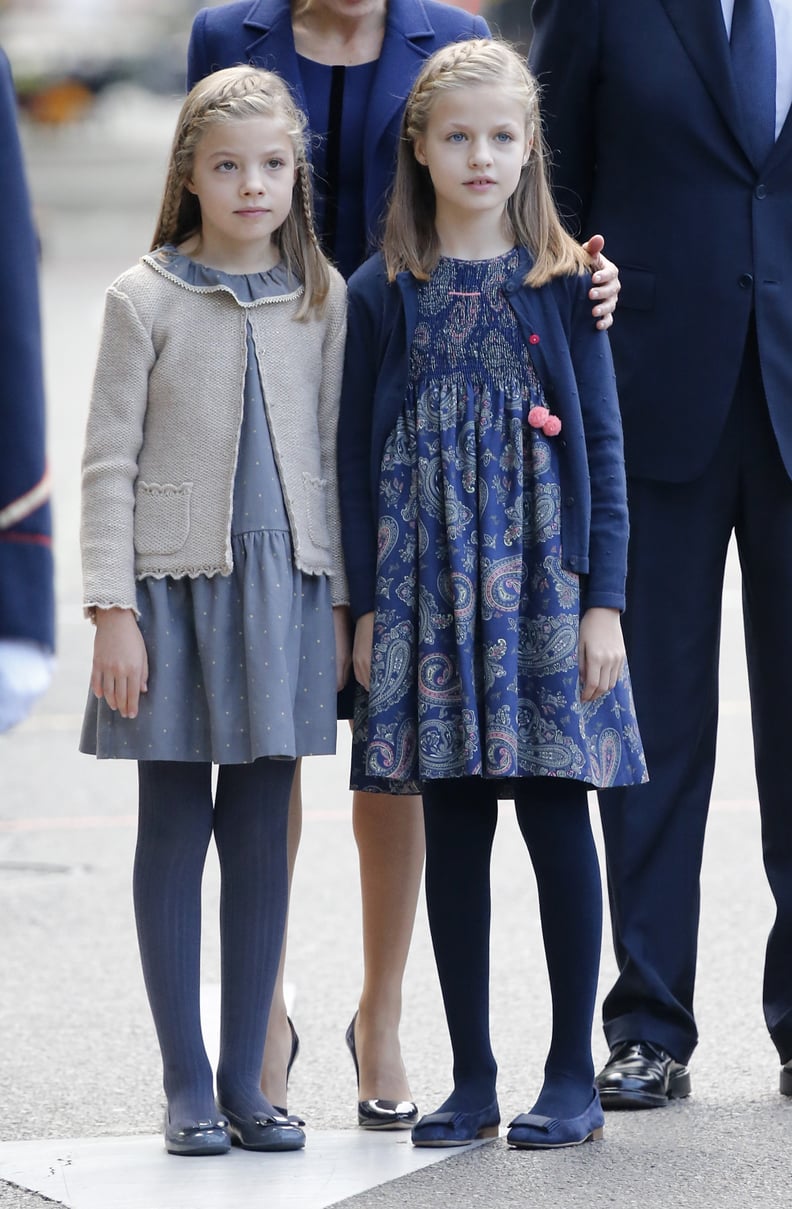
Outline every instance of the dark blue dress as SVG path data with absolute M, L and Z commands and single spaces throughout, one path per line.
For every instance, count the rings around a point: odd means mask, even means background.
M 503 797 L 512 797 L 511 779 L 538 776 L 567 777 L 599 788 L 645 781 L 646 768 L 626 669 L 613 691 L 593 702 L 581 703 L 578 664 L 580 593 L 579 577 L 563 568 L 558 442 L 529 421 L 530 412 L 546 402 L 502 286 L 517 268 L 517 251 L 490 261 L 441 260 L 430 281 L 420 287 L 418 321 L 411 351 L 409 387 L 404 409 L 387 442 L 382 460 L 379 503 L 378 570 L 370 694 L 359 693 L 353 749 L 352 787 L 410 793 L 425 779 L 481 776 L 503 782 Z

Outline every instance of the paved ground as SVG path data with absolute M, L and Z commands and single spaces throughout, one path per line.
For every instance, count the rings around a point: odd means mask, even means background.
M 103 288 L 147 246 L 174 107 L 158 106 L 69 133 L 61 144 L 41 135 L 29 141 L 30 167 L 43 238 L 51 451 L 56 488 L 60 645 L 57 681 L 31 720 L 0 742 L 0 914 L 3 918 L 0 999 L 0 1137 L 3 1141 L 153 1135 L 159 1130 L 162 1104 L 156 1047 L 138 968 L 129 890 L 135 811 L 133 769 L 121 763 L 99 764 L 77 754 L 76 743 L 87 678 L 91 634 L 81 617 L 77 529 L 78 464 Z M 694 1096 L 660 1113 L 610 1116 L 603 1144 L 555 1155 L 509 1152 L 501 1141 L 449 1159 L 343 1202 L 349 1209 L 442 1206 L 632 1207 L 707 1206 L 766 1209 L 788 1203 L 792 1104 L 778 1096 L 776 1055 L 765 1034 L 759 1002 L 763 944 L 773 914 L 762 872 L 740 628 L 738 579 L 731 568 L 724 613 L 721 745 L 704 869 L 698 1010 L 702 1039 L 693 1067 Z M 353 1143 L 355 1086 L 342 1035 L 355 1006 L 360 970 L 356 871 L 343 755 L 334 760 L 310 761 L 306 770 L 306 823 L 294 894 L 289 970 L 303 1051 L 292 1075 L 291 1100 L 316 1131 L 347 1131 Z M 550 1021 L 532 878 L 508 808 L 504 809 L 494 862 L 493 1031 L 501 1066 L 500 1095 L 504 1120 L 529 1106 L 539 1083 Z M 420 917 L 407 979 L 403 1043 L 415 1095 L 424 1109 L 436 1104 L 449 1088 L 449 1055 L 424 917 Z M 210 869 L 206 897 L 205 979 L 217 982 L 216 870 Z M 47 1201 L 0 1180 L 0 1208 L 31 1209 Z M 614 969 L 606 938 L 602 990 Z M 598 1060 L 606 1051 L 598 1029 L 594 1039 Z M 213 1203 L 243 1204 L 232 1192 Z M 160 1201 L 139 1202 L 139 1209 L 160 1209 Z

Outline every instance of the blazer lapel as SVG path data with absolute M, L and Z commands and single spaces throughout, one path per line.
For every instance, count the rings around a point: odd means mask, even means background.
M 307 103 L 302 83 L 292 29 L 290 5 L 282 0 L 258 0 L 252 6 L 243 24 L 247 40 L 245 54 L 248 61 L 269 70 L 274 70 L 290 84 L 296 102 L 303 112 L 307 112 Z
M 742 127 L 738 98 L 733 80 L 729 48 L 720 0 L 660 0 L 686 51 L 704 82 L 709 92 L 747 156 L 751 159 Z

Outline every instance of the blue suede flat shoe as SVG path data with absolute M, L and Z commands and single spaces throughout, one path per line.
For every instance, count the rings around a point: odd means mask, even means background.
M 506 1138 L 508 1145 L 515 1148 L 534 1149 L 549 1149 L 575 1146 L 591 1140 L 599 1140 L 603 1137 L 604 1116 L 596 1090 L 589 1105 L 581 1115 L 569 1119 L 548 1117 L 533 1113 L 521 1113 L 510 1123 Z
M 479 1112 L 441 1111 L 423 1116 L 412 1129 L 411 1137 L 413 1145 L 417 1147 L 441 1147 L 462 1146 L 479 1139 L 498 1137 L 500 1117 L 497 1099 L 488 1106 Z
M 304 1148 L 306 1139 L 303 1130 L 290 1119 L 281 1115 L 253 1114 L 245 1117 L 232 1113 L 218 1104 L 219 1109 L 228 1120 L 228 1131 L 232 1144 L 249 1150 L 266 1151 L 290 1151 Z

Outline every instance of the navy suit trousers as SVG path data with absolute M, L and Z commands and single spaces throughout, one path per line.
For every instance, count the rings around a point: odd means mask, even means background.
M 736 393 L 714 457 L 702 476 L 683 484 L 634 479 L 629 480 L 631 531 L 624 631 L 637 710 L 650 774 L 649 785 L 601 792 L 600 805 L 608 859 L 609 891 L 619 976 L 603 1006 L 605 1032 L 610 1046 L 625 1040 L 652 1040 L 686 1063 L 698 1040 L 693 1008 L 699 910 L 699 876 L 715 759 L 721 605 L 726 554 L 732 532 L 736 536 L 742 572 L 744 621 L 765 866 L 778 913 L 767 944 L 763 998 L 766 1023 L 783 1063 L 792 1057 L 792 805 L 788 786 L 789 700 L 792 677 L 792 485 L 781 460 L 762 388 L 755 333 L 751 325 Z

